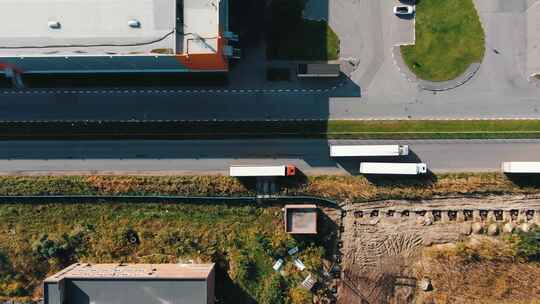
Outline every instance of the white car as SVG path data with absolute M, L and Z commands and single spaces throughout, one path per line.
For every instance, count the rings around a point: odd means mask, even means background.
M 410 5 L 397 5 L 399 6 L 395 6 L 393 10 L 394 14 L 399 15 L 409 15 L 414 13 L 414 7 Z
M 279 271 L 283 265 L 284 264 L 284 260 L 280 258 L 281 259 L 279 259 L 273 264 L 273 268 L 275 271 Z

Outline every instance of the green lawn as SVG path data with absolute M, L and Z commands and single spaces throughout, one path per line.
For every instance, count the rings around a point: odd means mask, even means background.
M 447 139 L 458 138 L 471 139 L 476 138 L 480 139 L 485 138 L 540 138 L 540 120 L 508 120 L 436 121 L 329 121 L 327 129 L 327 138 L 377 138 L 400 139 L 421 139 L 425 138 L 434 139 Z
M 442 81 L 454 79 L 464 72 L 471 63 L 481 62 L 485 51 L 484 32 L 472 0 L 420 0 L 416 7 L 416 40 L 415 45 L 401 47 L 401 52 L 406 63 L 409 67 L 419 78 L 434 81 Z
M 176 263 L 190 259 L 203 262 L 213 262 L 217 263 L 216 294 L 221 303 L 253 303 L 251 299 L 255 299 L 258 303 L 265 303 L 263 299 L 275 290 L 269 289 L 270 280 L 279 280 L 283 301 L 290 298 L 305 275 L 295 269 L 290 261 L 285 269 L 287 276 L 274 277 L 275 272 L 271 267 L 276 256 L 284 256 L 287 248 L 298 245 L 301 249 L 300 257 L 311 272 L 320 273 L 325 250 L 312 238 L 294 239 L 284 231 L 280 208 L 248 205 L 210 204 L 101 204 L 34 204 L 0 205 L 0 299 L 20 297 L 30 298 L 40 294 L 41 282 L 45 277 L 76 261 L 101 263 L 114 262 L 153 263 Z M 128 241 L 128 235 L 136 235 L 138 240 L 135 244 Z

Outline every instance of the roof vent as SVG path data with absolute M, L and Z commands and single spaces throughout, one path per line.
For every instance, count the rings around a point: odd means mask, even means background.
M 128 25 L 132 28 L 140 28 L 141 26 L 141 25 L 140 21 L 136 20 L 137 19 L 133 19 L 128 21 Z
M 52 29 L 60 29 L 61 27 L 61 25 L 59 21 L 49 21 L 48 23 L 48 27 Z

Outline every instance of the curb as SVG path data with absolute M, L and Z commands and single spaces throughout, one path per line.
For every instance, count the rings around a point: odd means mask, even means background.
M 480 69 L 481 65 L 480 63 L 473 63 L 469 65 L 466 71 L 456 78 L 452 80 L 441 82 L 435 82 L 423 80 L 419 80 L 419 87 L 425 90 L 430 91 L 445 91 L 453 89 L 463 85 L 475 76 L 478 70 Z
M 419 79 L 408 67 L 404 61 L 400 49 L 400 45 L 395 45 L 392 50 L 392 56 L 395 65 L 398 69 L 402 76 L 410 82 L 417 83 L 418 87 L 423 90 L 437 92 L 450 90 L 461 86 L 465 84 L 474 77 L 482 65 L 479 63 L 473 63 L 468 67 L 466 71 L 456 78 L 452 80 L 440 82 L 436 82 Z

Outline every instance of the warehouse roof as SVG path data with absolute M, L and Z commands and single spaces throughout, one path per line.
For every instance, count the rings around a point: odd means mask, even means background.
M 190 0 L 178 1 L 183 7 L 178 8 L 176 0 L 2 0 L 0 4 L 2 15 L 0 22 L 0 56 L 93 56 L 97 55 L 170 54 L 186 52 L 186 43 L 189 43 L 190 52 L 214 52 L 217 47 L 217 39 L 208 39 L 219 35 L 219 0 Z
M 214 264 L 99 264 L 77 263 L 47 278 L 45 282 L 56 282 L 65 279 L 190 279 L 195 280 L 206 279 L 210 274 L 214 268 Z

